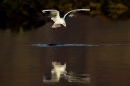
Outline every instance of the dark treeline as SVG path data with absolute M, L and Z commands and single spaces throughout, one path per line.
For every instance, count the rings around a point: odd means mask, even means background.
M 13 28 L 10 30 L 19 31 L 20 26 L 21 27 L 26 30 L 33 29 L 31 28 L 36 28 L 42 25 L 44 25 L 47 20 L 48 19 L 43 19 L 42 15 L 43 16 L 44 15 L 42 12 L 43 9 L 56 9 L 60 11 L 63 14 L 70 10 L 74 9 L 83 8 L 90 8 L 91 10 L 89 15 L 92 17 L 97 16 L 103 16 L 108 19 L 113 20 L 120 20 L 118 19 L 126 20 L 130 18 L 130 10 L 129 12 L 130 5 L 130 1 L 128 0 L 0 0 L 0 29 Z

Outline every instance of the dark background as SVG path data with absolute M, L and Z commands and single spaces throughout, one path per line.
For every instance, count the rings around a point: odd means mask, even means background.
M 129 6 L 130 8 L 130 1 L 128 0 L 61 0 L 63 1 L 59 0 L 1 0 L 0 3 L 0 29 L 6 30 L 4 29 L 10 28 L 11 30 L 12 31 L 18 33 L 20 27 L 23 27 L 24 31 L 25 31 L 29 30 L 34 29 L 41 26 L 51 20 L 48 18 L 44 17 L 44 15 L 42 12 L 43 9 L 56 9 L 60 11 L 61 16 L 67 12 L 74 9 L 89 8 L 91 9 L 89 16 L 93 17 L 97 16 L 101 16 L 109 20 L 127 20 L 130 18 L 129 14 L 130 16 Z M 88 15 L 87 13 L 86 15 Z

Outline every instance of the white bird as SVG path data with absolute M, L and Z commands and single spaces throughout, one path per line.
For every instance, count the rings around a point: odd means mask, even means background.
M 78 11 L 90 11 L 90 9 L 75 9 L 75 10 L 72 10 L 68 12 L 62 18 L 60 17 L 59 12 L 58 10 L 55 10 L 55 9 L 47 9 L 47 10 L 42 10 L 43 13 L 45 13 L 48 11 L 51 13 L 52 16 L 51 16 L 51 20 L 53 20 L 54 23 L 53 25 L 52 28 L 56 28 L 61 26 L 61 24 L 66 27 L 66 22 L 65 22 L 65 19 L 67 15 L 70 14 L 70 17 L 73 17 L 74 16 L 74 13 L 78 12 Z M 71 13 L 71 14 L 70 13 Z

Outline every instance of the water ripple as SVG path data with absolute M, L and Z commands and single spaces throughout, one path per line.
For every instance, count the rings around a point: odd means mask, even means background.
M 44 47 L 59 47 L 72 46 L 89 46 L 87 47 L 92 46 L 129 46 L 130 44 L 59 44 L 55 43 L 51 43 L 49 44 L 32 44 L 31 46 Z

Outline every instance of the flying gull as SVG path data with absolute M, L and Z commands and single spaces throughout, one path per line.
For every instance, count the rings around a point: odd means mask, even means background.
M 54 23 L 52 27 L 52 28 L 56 28 L 61 26 L 62 24 L 65 28 L 66 26 L 66 24 L 65 19 L 68 14 L 70 14 L 69 17 L 72 17 L 76 15 L 73 15 L 79 11 L 90 11 L 90 9 L 75 9 L 68 12 L 61 18 L 59 14 L 59 11 L 54 9 L 48 9 L 46 10 L 42 10 L 43 13 L 50 12 L 51 16 L 51 21 L 52 19 Z

